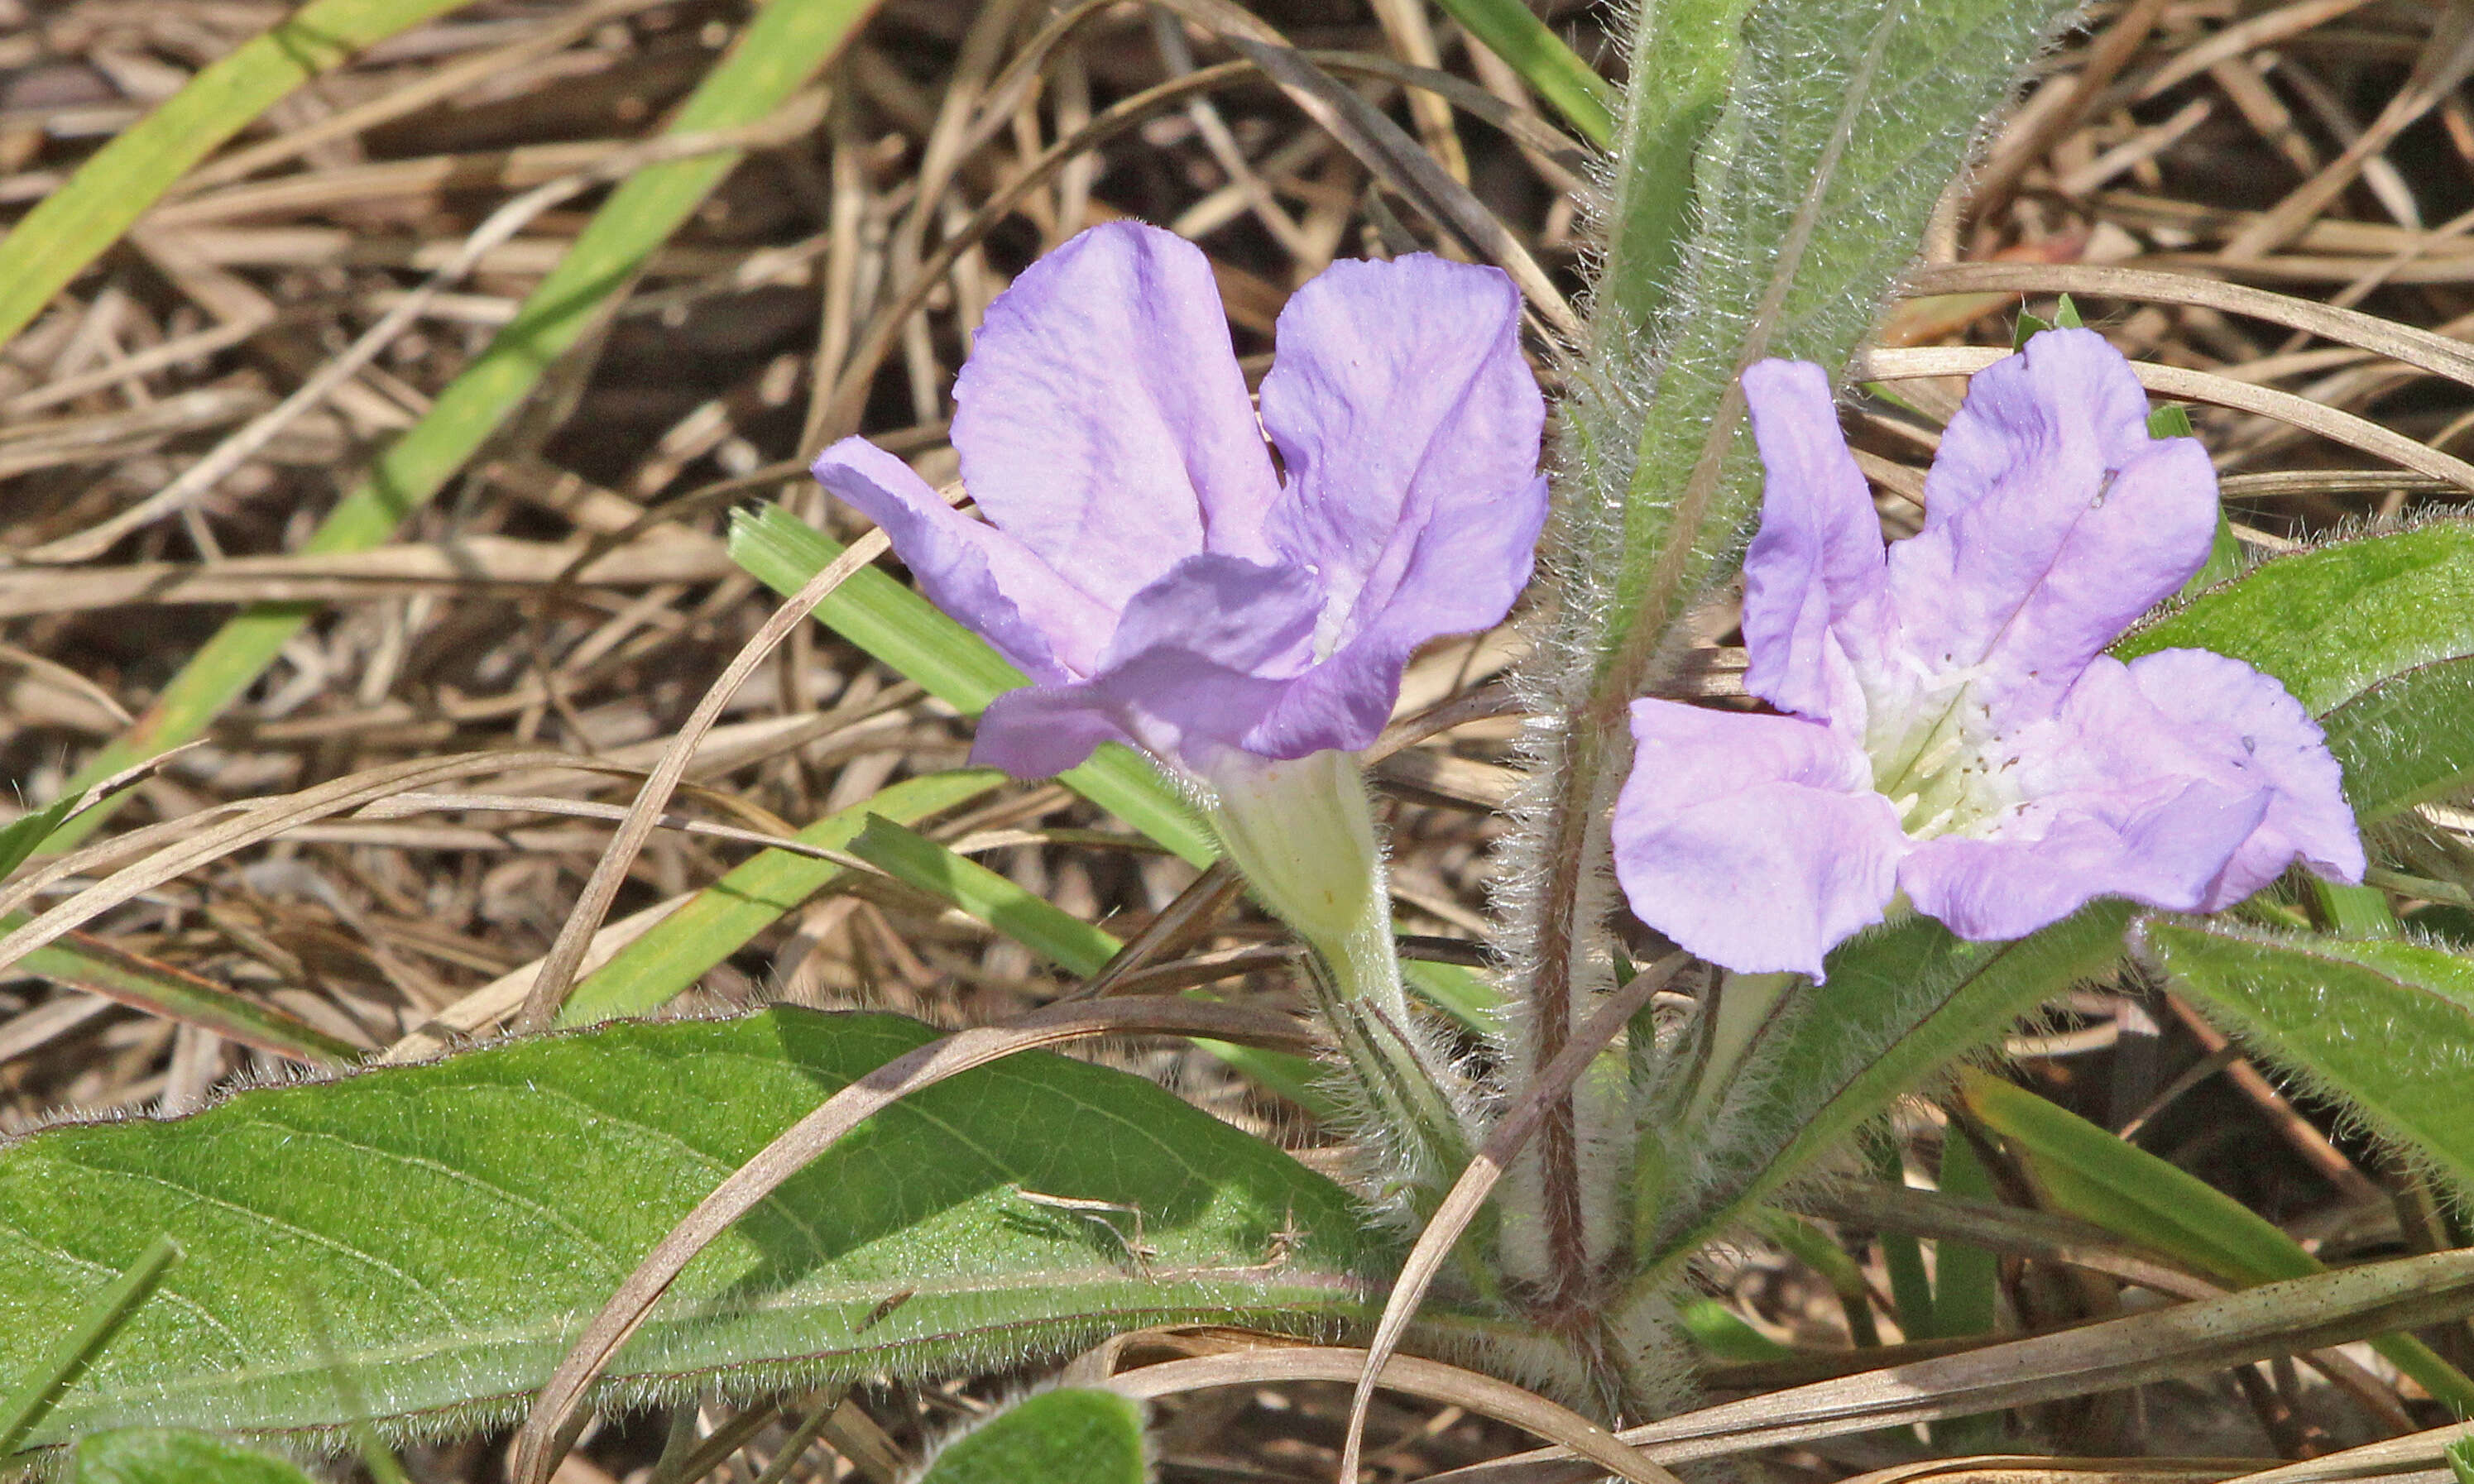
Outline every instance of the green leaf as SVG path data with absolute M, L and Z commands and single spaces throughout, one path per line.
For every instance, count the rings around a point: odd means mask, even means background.
M 149 115 L 119 134 L 24 217 L 0 244 L 0 345 L 13 338 L 71 278 L 110 246 L 178 178 L 301 84 L 377 41 L 460 7 L 467 0 L 313 0 L 291 16 L 206 67 Z
M 576 1027 L 611 1018 L 648 1014 L 685 991 L 762 931 L 838 878 L 845 868 L 829 861 L 766 850 L 740 865 L 629 945 L 577 986 L 559 1016 L 560 1027 Z M 959 770 L 905 780 L 882 790 L 863 802 L 827 816 L 798 832 L 803 844 L 835 849 L 845 848 L 872 815 L 912 824 L 982 795 L 1003 782 L 1003 775 L 985 770 Z
M 364 1049 L 313 1027 L 289 1013 L 179 968 L 129 952 L 102 939 L 79 931 L 28 954 L 15 967 L 59 984 L 96 994 L 148 1014 L 208 1030 L 220 1036 L 311 1065 L 345 1065 L 360 1060 Z
M 1025 676 L 923 596 L 871 566 L 855 573 L 815 609 L 815 619 L 966 715 L 978 715 L 997 695 L 1029 682 Z M 1217 844 L 1173 785 L 1137 754 L 1112 743 L 1104 745 L 1086 762 L 1059 777 L 1058 781 L 1123 820 L 1161 846 L 1193 864 L 1206 865 L 1218 857 Z M 846 548 L 775 505 L 733 512 L 730 555 L 751 575 L 786 598 L 795 593 Z M 1409 986 L 1481 1036 L 1494 1033 L 1500 1001 L 1488 986 L 1458 966 L 1412 962 L 1403 967 Z
M 158 1233 L 170 1232 L 189 1255 L 35 1437 L 41 1444 L 113 1425 L 183 1425 L 244 1433 L 331 1431 L 352 1420 L 341 1379 L 374 1417 L 426 1434 L 505 1418 L 543 1381 L 586 1316 L 701 1197 L 831 1092 L 939 1034 L 898 1017 L 777 1009 L 730 1021 L 615 1024 L 314 1085 L 249 1091 L 187 1119 L 57 1127 L 0 1150 L 0 1375 L 29 1374 L 52 1352 L 61 1322 Z M 1365 1272 L 1393 1257 L 1346 1192 L 1282 1153 L 1129 1074 L 1034 1052 L 927 1088 L 878 1113 L 698 1257 L 609 1374 L 610 1396 L 653 1399 L 885 1376 L 950 1375 L 1051 1356 L 1120 1328 L 1164 1323 L 1236 1323 L 1295 1332 L 1369 1317 Z
M 2443 1450 L 2456 1484 L 2474 1484 L 2474 1438 L 2460 1438 L 2448 1444 Z
M 2444 948 L 2399 941 L 2266 934 L 2224 921 L 2159 919 L 2142 924 L 2145 955 L 2213 1018 L 2240 1036 L 2248 1049 L 2349 1110 L 2367 1127 L 2429 1170 L 2462 1201 L 2474 1200 L 2474 1116 L 2469 1116 L 2469 1089 L 2474 1089 L 2474 962 Z
M 1118 1393 L 1099 1388 L 1059 1388 L 1025 1397 L 944 1446 L 918 1479 L 918 1484 L 1143 1484 L 1151 1475 L 1145 1453 L 1142 1404 Z
M 1766 1336 L 1719 1300 L 1702 1297 L 1683 1304 L 1678 1310 L 1679 1319 L 1695 1345 L 1711 1359 L 1721 1363 L 1755 1363 L 1787 1358 L 1794 1351 Z
M 73 1484 L 312 1484 L 308 1474 L 291 1463 L 203 1432 L 169 1428 L 127 1428 L 88 1436 L 78 1443 Z
M 1606 149 L 1613 138 L 1614 90 L 1521 0 L 1441 0 L 1443 9 L 1474 38 L 1507 62 L 1531 87 L 1597 148 Z
M 2151 409 L 2147 422 L 2150 438 L 2161 439 L 2195 437 L 2195 430 L 2186 408 L 2179 403 L 2164 403 Z
M 2119 642 L 2112 652 L 2125 659 L 2168 648 L 2195 646 L 2243 659 L 2277 679 L 2316 716 L 2343 705 L 2383 681 L 2420 666 L 2474 655 L 2474 520 L 2441 519 L 2406 531 L 2345 540 L 2273 559 Z
M 2474 785 L 2474 657 L 2420 664 L 2371 685 L 2322 717 L 2328 745 L 2342 768 L 2345 791 L 2359 823 L 2366 828 L 2420 804 L 2453 796 Z
M 407 516 L 430 500 L 531 395 L 552 364 L 575 346 L 655 250 L 684 224 L 739 161 L 739 154 L 725 152 L 653 165 L 621 182 L 489 346 L 437 398 L 424 418 L 380 455 L 368 476 L 327 515 L 302 550 L 328 554 L 368 549 L 385 541 Z M 669 133 L 693 133 L 755 123 L 777 108 L 828 62 L 873 7 L 874 0 L 774 0 L 757 11 L 739 39 L 672 115 Z M 198 735 L 251 686 L 316 610 L 311 604 L 265 603 L 250 606 L 217 632 L 166 685 L 132 730 L 97 753 L 65 790 L 70 793 Z M 108 803 L 81 816 L 52 837 L 54 850 L 71 844 L 108 817 Z M 352 0 L 349 10 L 377 9 L 376 0 Z
M 2063 294 L 2058 297 L 2053 327 L 2071 329 L 2085 328 L 2085 323 L 2071 295 Z
M 117 1278 L 88 1303 L 76 1324 L 48 1355 L 38 1356 L 15 1390 L 0 1402 L 0 1456 L 13 1454 L 55 1409 L 62 1396 L 76 1384 L 158 1288 L 166 1273 L 184 1254 L 170 1236 L 158 1234 Z
M 871 820 L 851 843 L 851 852 L 910 885 L 936 896 L 1072 973 L 1084 977 L 1098 973 L 1124 945 L 1111 934 L 1078 918 L 995 872 L 880 816 Z
M 0 879 L 5 879 L 74 813 L 84 797 L 82 792 L 70 794 L 40 809 L 29 812 L 0 827 Z
M 2025 1162 L 2052 1209 L 2098 1224 L 2238 1287 L 2322 1273 L 2326 1267 L 2272 1224 L 2195 1177 L 2048 1101 L 2001 1080 L 1972 1071 L 1964 1076 L 1962 1097 L 1967 1113 L 2002 1138 Z M 2373 1341 L 2374 1348 L 2435 1397 L 2463 1412 L 2474 1406 L 2474 1384 L 2411 1335 L 2390 1335 Z
M 1762 1200 L 1952 1064 L 1996 1040 L 2024 1013 L 2113 967 L 2122 956 L 2129 908 L 2120 901 L 2099 901 L 2028 938 L 2008 944 L 1967 944 L 1928 919 L 1912 918 L 1853 940 L 1830 955 L 1828 984 L 1811 989 L 1757 1041 L 1730 1105 L 1715 1121 L 1722 1134 L 1708 1157 L 1710 1171 L 1695 1200 L 1680 1209 L 1660 1242 L 1654 1279 L 1661 1280 Z
M 2056 327 L 2052 323 L 2023 309 L 2019 313 L 2014 324 L 2013 341 L 2013 352 L 2019 351 L 2035 335 Z
M 1124 945 L 1116 937 L 1075 917 L 1000 874 L 881 816 L 851 842 L 852 851 L 901 881 L 942 899 L 1083 979 L 1098 973 Z M 1326 1077 L 1311 1060 L 1289 1053 L 1198 1039 L 1194 1043 L 1274 1091 L 1322 1116 L 1330 1117 L 1337 1110 L 1318 1087 Z M 1201 989 L 1186 993 L 1201 999 L 1215 997 Z

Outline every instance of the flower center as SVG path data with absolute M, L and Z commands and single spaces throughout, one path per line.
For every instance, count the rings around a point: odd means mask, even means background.
M 1898 697 L 1868 695 L 1870 717 L 1865 742 L 1876 788 L 1891 800 L 1904 832 L 1915 841 L 1947 834 L 1982 834 L 1996 818 L 2022 801 L 2012 770 L 2016 753 L 1994 728 L 1987 706 L 1972 690 L 1978 672 L 1967 669 L 1920 676 L 1912 688 Z

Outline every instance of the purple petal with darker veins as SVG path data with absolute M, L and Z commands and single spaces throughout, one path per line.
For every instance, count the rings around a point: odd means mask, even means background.
M 1769 359 L 1745 371 L 1742 381 L 1766 478 L 1760 526 L 1747 553 L 1741 624 L 1748 653 L 1746 690 L 1783 709 L 1818 720 L 1832 719 L 1834 692 L 1845 693 L 1851 646 L 1877 664 L 1885 638 L 1884 561 L 1880 523 L 1864 478 L 1847 448 L 1826 371 L 1811 363 Z
M 1646 699 L 1631 706 L 1636 760 L 1615 806 L 1613 827 L 1616 874 L 1637 916 L 1696 955 L 1743 972 L 1802 971 L 1820 978 L 1827 950 L 1863 927 L 1880 921 L 1907 844 L 1889 802 L 1871 787 L 1869 764 L 1859 750 L 1820 724 L 1792 718 L 1710 710 Z
M 1529 578 L 1536 540 L 1546 515 L 1548 483 L 1541 475 L 1514 496 L 1446 508 L 1421 528 L 1411 554 L 1407 575 L 1391 596 L 1339 650 L 1293 681 L 1273 711 L 1248 738 L 1248 750 L 1274 758 L 1295 758 L 1322 749 L 1359 750 L 1370 745 L 1392 717 L 1407 661 L 1419 647 L 1437 636 L 1488 630 L 1504 618 Z
M 1189 558 L 1132 597 L 1096 674 L 1080 683 L 1036 687 L 1002 695 L 982 718 L 973 757 L 1023 777 L 1047 776 L 1079 763 L 1101 740 L 1122 739 L 1199 771 L 1213 751 L 1249 747 L 1248 739 L 1311 659 L 1311 638 L 1320 605 L 1320 586 L 1303 568 L 1251 562 L 1232 557 L 1203 555 Z
M 2205 452 L 2194 439 L 2148 440 L 2143 395 L 2120 354 L 2090 331 L 2045 331 L 2024 350 L 1979 372 L 1928 481 L 1928 517 L 1922 533 L 1890 548 L 1890 599 L 1907 647 L 1929 667 L 1984 670 L 1977 694 L 2015 719 L 2049 714 L 2086 664 L 2142 613 L 2181 586 L 2207 560 L 2217 520 L 2217 481 Z
M 1261 391 L 1262 419 L 1285 464 L 1288 487 L 1271 524 L 1272 540 L 1288 558 L 1316 568 L 1330 597 L 1319 644 L 1327 653 L 1382 620 L 1396 597 L 1428 606 L 1455 601 L 1441 588 L 1470 579 L 1495 590 L 1515 565 L 1496 549 L 1473 552 L 1460 572 L 1416 560 L 1428 522 L 1461 520 L 1465 509 L 1511 502 L 1504 528 L 1518 529 L 1532 511 L 1544 403 L 1518 346 L 1520 296 L 1503 273 L 1416 253 L 1391 262 L 1338 261 L 1293 296 L 1278 320 L 1276 356 Z
M 1243 749 L 1243 739 L 1277 701 L 1287 682 L 1246 674 L 1176 647 L 1152 648 L 1085 682 L 1018 689 L 999 696 L 982 716 L 972 754 L 974 763 L 999 767 L 1023 779 L 1052 776 L 1082 762 L 1101 742 L 1120 739 L 1200 774 L 1217 750 Z
M 1981 838 L 1945 836 L 1918 844 L 1898 871 L 1898 883 L 1921 912 L 1941 922 L 1958 936 L 1978 942 L 2021 938 L 2062 919 L 2098 897 L 2120 896 L 2177 911 L 2196 908 L 2217 868 L 2261 820 L 2267 806 L 2264 796 L 2240 794 L 2204 780 L 2169 778 L 2122 794 L 2097 794 L 2045 801 L 2021 821 L 2022 833 Z
M 2278 682 L 2242 662 L 2205 650 L 2176 649 L 2152 653 L 2131 662 L 2127 672 L 2145 697 L 2164 715 L 2181 746 L 2213 761 L 2224 777 L 2265 790 L 2269 800 L 2264 820 L 2235 851 L 2198 904 L 2198 911 L 2221 911 L 2265 887 L 2297 858 L 2322 878 L 2358 884 L 2367 863 L 2353 812 L 2343 795 L 2341 767 L 2327 750 L 2322 730 Z
M 813 465 L 813 474 L 825 488 L 885 529 L 895 550 L 930 599 L 1036 680 L 1060 681 L 1094 668 L 1116 616 L 1055 573 L 1047 563 L 1010 536 L 955 511 L 901 460 L 854 436 L 836 443 Z
M 953 435 L 966 487 L 982 511 L 1082 591 L 1114 610 L 1181 559 L 1206 550 L 1257 559 L 1270 555 L 1261 528 L 1278 489 L 1232 349 L 1211 268 L 1199 249 L 1169 232 L 1133 224 L 1112 224 L 1088 230 L 1031 265 L 990 307 L 955 390 Z

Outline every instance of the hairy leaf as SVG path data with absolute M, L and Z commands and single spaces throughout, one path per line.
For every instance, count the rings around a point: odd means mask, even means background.
M 1151 1476 L 1145 1455 L 1142 1403 L 1116 1392 L 1098 1388 L 1061 1388 L 1027 1396 L 947 1444 L 919 1477 L 918 1484 L 1141 1484 Z
M 2428 1169 L 2462 1202 L 2474 1193 L 2474 962 L 2444 948 L 2399 941 L 2266 934 L 2229 922 L 2159 919 L 2141 924 L 2145 955 L 2210 1016 L 2240 1036 L 2248 1049 L 2354 1113 L 2365 1125 Z
M 126 1428 L 83 1438 L 76 1448 L 73 1484 L 312 1484 L 308 1475 L 295 1464 L 200 1431 L 168 1428 Z
M 2322 717 L 2329 747 L 2342 767 L 2345 790 L 2359 823 L 2366 827 L 2419 804 L 2459 793 L 2474 782 L 2474 656 L 2421 664 L 2370 685 Z
M 186 1425 L 249 1433 L 332 1429 L 355 1420 L 347 1393 L 400 1431 L 442 1430 L 504 1416 L 546 1377 L 580 1325 L 667 1232 L 724 1177 L 835 1089 L 937 1035 L 902 1017 L 778 1009 L 732 1021 L 613 1025 L 327 1083 L 247 1092 L 192 1118 L 57 1127 L 0 1152 L 0 1376 L 31 1373 L 81 1304 L 158 1233 L 169 1232 L 189 1255 L 35 1436 L 38 1444 L 118 1424 Z M 1129 1074 L 1034 1053 L 961 1075 L 885 1109 L 704 1252 L 607 1375 L 607 1396 L 644 1398 L 876 1375 L 945 1374 L 1058 1352 L 1121 1327 L 1197 1320 L 1305 1329 L 1366 1312 L 1360 1272 L 1383 1253 L 1346 1192 L 1285 1156 Z
M 2128 906 L 2103 900 L 2023 941 L 1979 945 L 1959 940 L 1932 921 L 1916 917 L 1847 943 L 1830 956 L 1828 983 L 1806 989 L 1796 1005 L 1766 1027 L 1725 1111 L 1698 1190 L 1678 1209 L 1659 1248 L 1661 1266 L 1679 1264 L 1756 1204 L 1953 1062 L 1978 1050 L 2007 1030 L 2017 1017 L 2083 980 L 2103 973 L 2122 956 Z
M 2112 652 L 2124 659 L 2174 646 L 2203 648 L 2247 661 L 2281 682 L 2314 714 L 2327 713 L 2385 680 L 2432 663 L 2474 655 L 2474 521 L 2443 519 L 2402 532 L 2357 538 L 2277 558 L 2123 639 Z

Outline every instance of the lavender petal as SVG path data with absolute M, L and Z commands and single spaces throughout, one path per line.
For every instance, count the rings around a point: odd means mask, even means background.
M 1637 916 L 1698 956 L 1744 972 L 1800 971 L 1820 977 L 1829 948 L 1883 916 L 1906 844 L 1890 802 L 1871 787 L 1869 765 L 1858 749 L 1822 725 L 1793 718 L 1710 710 L 1646 699 L 1631 706 L 1637 759 L 1615 805 L 1613 827 L 1616 874 Z
M 1172 233 L 1132 223 L 1094 227 L 1034 263 L 991 305 L 957 385 L 953 436 L 966 486 L 984 514 L 1092 599 L 1114 610 L 1183 558 L 1206 550 L 1258 559 L 1269 556 L 1261 526 L 1277 494 L 1276 482 L 1232 351 L 1213 275 L 1201 251 Z
M 1849 696 L 1851 649 L 1876 662 L 1885 641 L 1884 558 L 1879 520 L 1864 478 L 1845 443 L 1826 371 L 1812 363 L 1769 360 L 1746 370 L 1742 381 L 1766 478 L 1760 526 L 1747 553 L 1741 624 L 1748 653 L 1747 691 L 1787 711 L 1818 720 L 1830 720 Z

